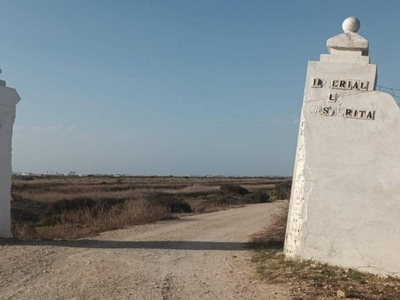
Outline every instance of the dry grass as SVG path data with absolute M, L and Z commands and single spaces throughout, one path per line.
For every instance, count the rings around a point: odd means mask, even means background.
M 151 190 L 164 193 L 183 194 L 190 196 L 206 195 L 218 192 L 221 185 L 226 183 L 233 184 L 238 184 L 243 186 L 251 191 L 260 190 L 273 190 L 276 183 L 282 182 L 282 179 L 257 178 L 225 178 L 219 177 L 215 178 L 169 177 L 125 177 L 121 178 L 105 177 L 56 177 L 52 178 L 46 177 L 21 177 L 13 178 L 13 194 L 25 199 L 43 202 L 54 202 L 65 199 L 72 199 L 78 197 L 89 197 L 95 199 L 111 198 L 128 199 L 138 193 Z
M 125 226 L 149 223 L 154 221 L 172 218 L 172 214 L 165 207 L 153 205 L 145 200 L 139 200 L 135 201 L 129 201 L 113 207 L 109 210 L 97 211 L 95 217 L 90 209 L 82 209 L 75 212 L 69 212 L 62 214 L 59 223 L 55 226 L 43 226 L 39 227 L 34 230 L 31 226 L 18 224 L 14 227 L 14 234 L 16 238 L 23 239 L 29 238 L 52 239 L 72 239 L 84 237 L 106 231 L 125 227 Z
M 287 286 L 291 293 L 293 299 L 297 300 L 304 299 L 336 299 L 340 298 L 374 300 L 391 300 L 400 299 L 400 280 L 395 278 L 384 278 L 350 269 L 335 267 L 325 264 L 307 260 L 301 261 L 286 260 L 283 253 L 283 249 L 288 211 L 288 206 L 286 202 L 286 205 L 282 205 L 280 211 L 273 219 L 271 224 L 258 233 L 252 236 L 252 241 L 256 247 L 255 253 L 253 257 L 253 261 L 257 267 L 257 271 L 261 278 L 271 284 L 282 284 Z
M 66 239 L 82 237 L 96 234 L 100 232 L 137 224 L 141 224 L 172 217 L 176 213 L 185 213 L 189 212 L 200 213 L 218 210 L 227 207 L 260 201 L 265 198 L 258 196 L 264 193 L 274 196 L 274 187 L 284 179 L 278 178 L 229 178 L 217 177 L 213 178 L 183 177 L 98 177 L 94 176 L 86 177 L 25 177 L 21 176 L 13 178 L 12 199 L 13 232 L 15 237 L 21 239 Z M 220 191 L 220 187 L 227 184 L 241 185 L 246 187 L 251 193 L 245 197 L 241 195 L 226 195 Z
M 206 186 L 196 183 L 196 184 L 182 188 L 174 189 L 176 188 L 168 189 L 169 188 L 162 189 L 162 192 L 174 194 L 179 194 L 196 196 L 207 195 L 213 193 L 215 193 L 219 191 L 219 186 Z
M 283 246 L 285 238 L 286 227 L 288 215 L 288 201 L 284 201 L 280 203 L 278 212 L 273 217 L 269 225 L 265 227 L 260 231 L 252 235 L 251 239 L 253 243 L 260 245 L 270 245 Z

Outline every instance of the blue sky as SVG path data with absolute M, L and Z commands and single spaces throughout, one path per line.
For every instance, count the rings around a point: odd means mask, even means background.
M 361 21 L 360 34 L 369 40 L 371 61 L 379 66 L 379 85 L 399 87 L 400 1 L 177 1 L 27 0 L 2 1 L 0 13 L 1 36 L 0 63 L 3 73 L 0 78 L 7 81 L 7 85 L 16 88 L 23 100 L 18 104 L 13 140 L 13 170 L 31 172 L 57 171 L 61 172 L 76 171 L 82 173 L 125 173 L 135 175 L 237 175 L 241 176 L 264 175 L 292 175 L 300 111 L 303 94 L 307 60 L 318 60 L 321 53 L 326 53 L 325 43 L 328 38 L 342 32 L 341 23 L 348 16 L 357 16 Z

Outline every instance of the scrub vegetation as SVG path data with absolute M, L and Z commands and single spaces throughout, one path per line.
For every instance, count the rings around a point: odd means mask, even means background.
M 278 192 L 277 188 L 285 178 L 249 177 L 169 177 L 111 177 L 89 176 L 82 177 L 74 176 L 63 177 L 49 176 L 14 176 L 12 187 L 12 211 L 13 233 L 17 239 L 71 239 L 89 236 L 105 231 L 120 228 L 131 225 L 141 224 L 178 217 L 180 214 L 209 212 L 232 206 L 273 201 L 277 199 Z
M 293 300 L 336 299 L 390 300 L 400 299 L 400 280 L 396 278 L 384 278 L 366 273 L 360 272 L 354 269 L 347 269 L 335 267 L 309 260 L 298 261 L 286 260 L 283 252 L 283 248 L 288 212 L 288 201 L 282 202 L 280 211 L 276 214 L 268 226 L 252 236 L 252 245 L 255 250 L 253 257 L 253 261 L 256 265 L 257 271 L 261 279 L 266 281 L 270 284 L 283 284 L 289 289 Z M 281 183 L 282 187 L 287 183 Z

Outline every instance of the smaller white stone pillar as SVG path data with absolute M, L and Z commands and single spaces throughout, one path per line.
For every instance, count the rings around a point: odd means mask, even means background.
M 20 97 L 15 89 L 6 86 L 5 81 L 0 80 L 0 238 L 8 238 L 12 237 L 11 228 L 11 180 L 12 176 L 11 157 L 12 131 L 16 113 L 16 104 L 20 101 Z

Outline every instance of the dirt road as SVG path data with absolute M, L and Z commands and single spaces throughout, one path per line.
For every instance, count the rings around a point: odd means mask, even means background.
M 182 219 L 131 227 L 127 229 L 108 232 L 92 239 L 69 241 L 29 242 L 9 243 L 0 240 L 0 299 L 165 299 L 284 299 L 290 299 L 282 288 L 268 285 L 257 280 L 254 266 L 250 261 L 252 253 L 244 248 L 249 236 L 265 225 L 277 208 L 277 204 L 259 204 L 212 213 L 180 218 Z

